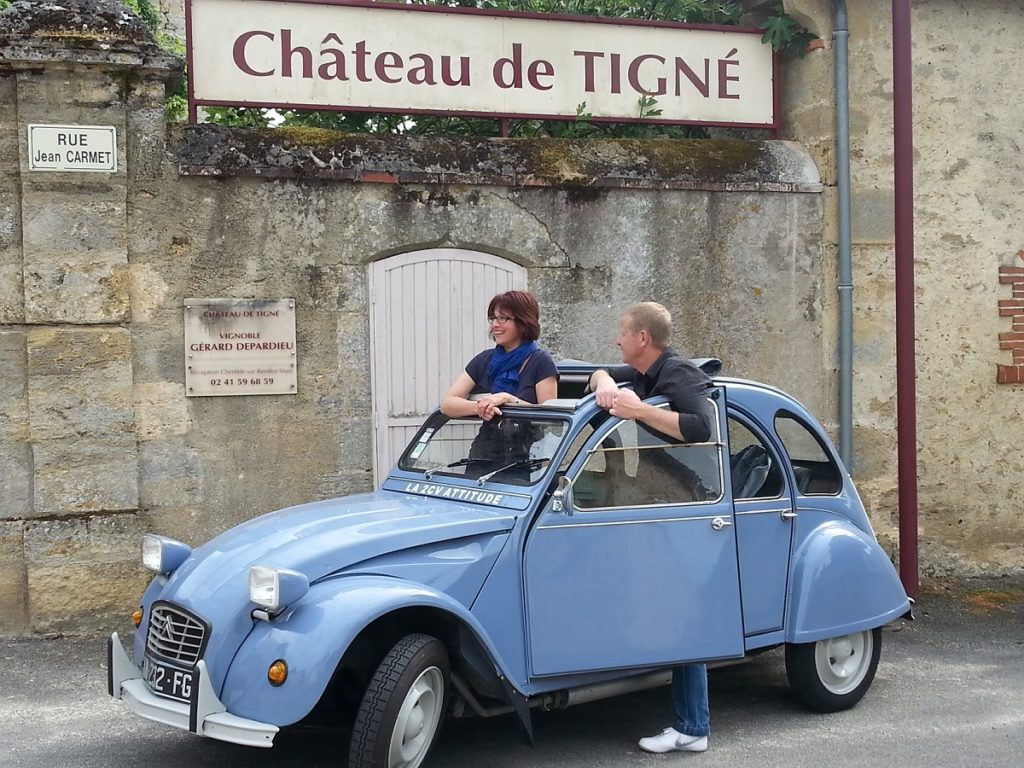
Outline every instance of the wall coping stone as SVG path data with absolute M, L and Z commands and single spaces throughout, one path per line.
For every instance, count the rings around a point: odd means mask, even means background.
M 819 172 L 808 152 L 798 143 L 782 141 L 753 141 L 733 139 L 676 139 L 654 140 L 612 139 L 463 139 L 450 137 L 349 134 L 314 128 L 243 129 L 212 125 L 172 126 L 170 143 L 179 172 L 185 176 L 300 178 L 398 184 L 458 184 L 574 188 L 620 188 L 819 193 L 823 188 Z
M 18 0 L 0 13 L 0 70 L 37 68 L 42 64 L 70 63 L 103 65 L 105 69 L 133 69 L 141 74 L 159 73 L 172 84 L 182 75 L 183 63 L 180 58 L 162 49 L 144 23 L 118 0 Z

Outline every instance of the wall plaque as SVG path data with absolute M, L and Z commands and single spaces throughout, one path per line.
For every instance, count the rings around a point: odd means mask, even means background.
M 291 299 L 270 300 L 217 298 L 213 299 L 186 299 L 184 324 L 186 395 L 191 396 L 209 396 L 295 394 L 297 390 L 297 367 L 295 321 L 295 301 Z
M 101 172 L 112 173 L 117 171 L 116 129 L 111 126 L 61 125 L 31 124 L 28 127 L 29 171 L 86 172 Z

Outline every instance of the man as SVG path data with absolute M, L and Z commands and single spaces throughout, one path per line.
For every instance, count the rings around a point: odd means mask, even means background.
M 621 315 L 619 335 L 616 341 L 625 365 L 597 371 L 590 378 L 590 389 L 595 392 L 598 404 L 619 418 L 637 420 L 668 438 L 687 442 L 701 442 L 710 439 L 713 412 L 705 393 L 711 382 L 702 371 L 670 349 L 671 315 L 663 305 L 652 302 L 643 302 L 630 307 Z M 688 664 L 674 669 L 671 690 L 675 723 L 657 735 L 639 739 L 639 747 L 645 751 L 659 753 L 674 751 L 702 752 L 707 749 L 710 726 L 706 666 L 702 664 Z M 671 410 L 646 404 L 641 400 L 662 394 L 668 398 Z M 633 390 L 619 389 L 616 382 L 633 381 Z

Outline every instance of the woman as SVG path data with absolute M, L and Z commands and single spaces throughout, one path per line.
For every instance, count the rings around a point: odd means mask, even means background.
M 537 345 L 536 341 L 540 334 L 539 305 L 533 294 L 523 291 L 510 291 L 493 297 L 487 309 L 490 332 L 496 343 L 496 347 L 484 351 L 474 357 L 455 381 L 441 402 L 441 412 L 450 417 L 478 416 L 486 421 L 501 415 L 501 406 L 506 404 L 541 403 L 557 396 L 557 369 L 551 356 Z M 476 400 L 468 398 L 482 394 L 486 396 Z

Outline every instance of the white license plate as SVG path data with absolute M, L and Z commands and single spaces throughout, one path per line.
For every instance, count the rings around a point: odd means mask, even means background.
M 157 694 L 186 702 L 190 701 L 192 686 L 193 674 L 191 670 L 178 668 L 151 658 L 147 655 L 143 657 L 142 671 L 147 685 Z

